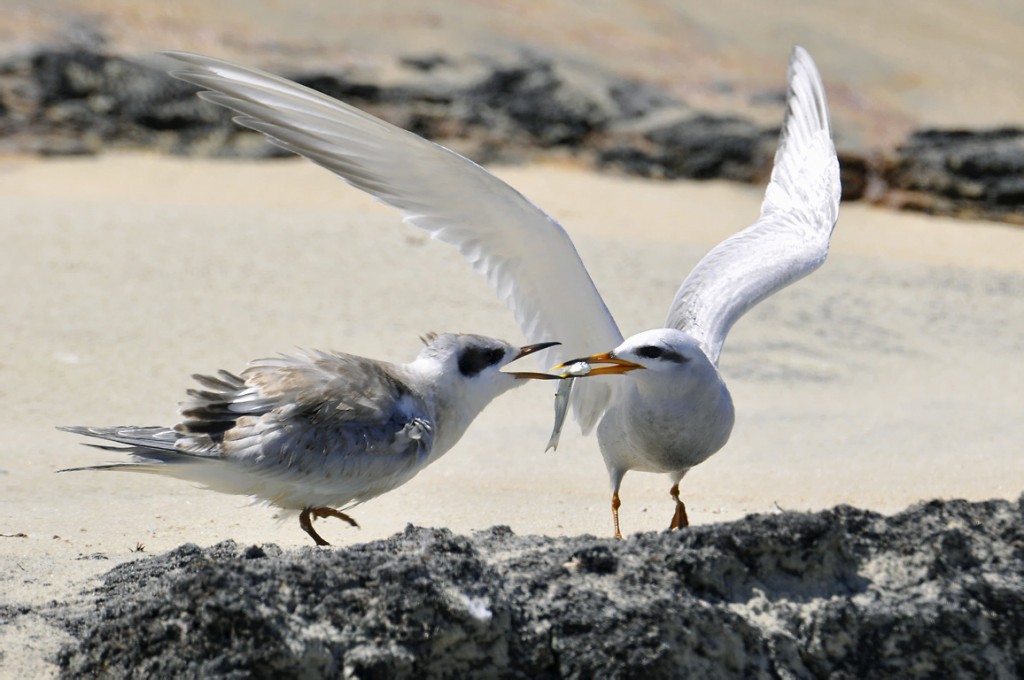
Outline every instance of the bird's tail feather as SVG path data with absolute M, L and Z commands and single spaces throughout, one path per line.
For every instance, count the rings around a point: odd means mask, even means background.
M 56 472 L 94 471 L 103 470 L 122 470 L 134 472 L 157 474 L 164 474 L 166 471 L 162 469 L 162 466 L 136 462 L 130 462 L 126 463 L 114 463 L 99 465 L 68 468 L 61 469 Z
M 107 440 L 120 445 L 94 444 L 87 444 L 98 449 L 126 454 L 132 457 L 132 462 L 108 464 L 65 469 L 60 471 L 102 470 L 117 469 L 177 476 L 169 468 L 182 464 L 197 464 L 216 461 L 216 457 L 199 453 L 182 451 L 175 448 L 176 441 L 182 436 L 172 429 L 161 427 L 99 427 L 65 426 L 58 429 L 76 434 Z
M 59 427 L 64 431 L 105 440 L 116 444 L 89 444 L 89 446 L 128 455 L 132 460 L 128 462 L 116 462 L 64 469 L 58 472 L 83 471 L 121 471 L 159 475 L 194 483 L 206 488 L 228 494 L 252 496 L 262 502 L 268 502 L 274 491 L 266 488 L 267 481 L 257 474 L 246 474 L 244 468 L 221 456 L 215 448 L 186 450 L 176 449 L 176 443 L 184 439 L 192 439 L 191 435 L 178 433 L 173 429 L 162 427 Z

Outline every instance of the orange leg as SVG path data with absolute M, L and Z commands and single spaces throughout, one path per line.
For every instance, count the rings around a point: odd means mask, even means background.
M 312 537 L 316 545 L 321 546 L 331 545 L 318 534 L 312 526 L 310 518 L 310 509 L 305 507 L 300 514 L 299 518 L 300 526 L 308 535 Z
M 671 497 L 675 500 L 676 504 L 675 511 L 670 525 L 669 530 L 685 528 L 689 525 L 688 517 L 684 503 L 680 499 L 678 482 L 671 487 L 670 492 Z
M 620 530 L 618 511 L 621 505 L 620 499 L 617 491 L 614 491 L 612 499 L 612 507 L 614 527 L 614 538 L 623 539 Z
M 346 514 L 332 508 L 319 507 L 321 508 L 313 508 L 312 513 L 314 518 L 319 518 L 334 517 L 345 521 L 354 527 L 359 528 L 358 523 L 352 518 Z
M 311 514 L 313 519 L 319 518 L 334 517 L 345 521 L 355 527 L 359 526 L 355 520 L 346 514 L 332 508 L 318 507 L 320 508 L 306 508 L 301 511 L 299 518 L 300 526 L 306 533 L 312 537 L 317 546 L 322 546 L 331 545 L 317 533 L 312 525 Z

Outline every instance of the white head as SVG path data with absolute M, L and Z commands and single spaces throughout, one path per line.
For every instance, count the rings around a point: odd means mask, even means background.
M 413 365 L 431 376 L 436 397 L 471 420 L 497 396 L 532 379 L 557 379 L 559 376 L 530 372 L 502 372 L 502 368 L 514 361 L 534 352 L 559 343 L 550 342 L 518 347 L 502 340 L 479 335 L 444 333 L 427 335 L 423 339 L 426 345 L 417 358 Z
M 675 329 L 661 328 L 645 331 L 631 336 L 609 353 L 612 357 L 632 362 L 641 366 L 646 370 L 662 373 L 674 373 L 709 361 L 697 340 L 685 333 Z
M 473 401 L 480 402 L 480 410 L 498 395 L 531 379 L 551 380 L 559 378 L 544 373 L 514 372 L 505 373 L 501 370 L 522 356 L 559 344 L 555 342 L 546 342 L 518 347 L 502 340 L 464 333 L 432 333 L 422 338 L 426 345 L 415 360 L 418 365 L 429 364 L 439 370 L 435 377 L 438 389 L 443 387 L 473 395 Z

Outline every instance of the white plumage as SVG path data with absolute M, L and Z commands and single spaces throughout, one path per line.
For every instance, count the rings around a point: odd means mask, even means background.
M 614 363 L 577 381 L 571 399 L 575 416 L 586 433 L 600 421 L 598 439 L 613 485 L 613 508 L 618 508 L 618 489 L 623 475 L 630 469 L 669 473 L 673 480 L 672 492 L 677 502 L 672 525 L 685 525 L 685 510 L 678 498 L 678 482 L 687 471 L 725 445 L 733 424 L 732 402 L 716 367 L 724 340 L 733 323 L 757 302 L 814 270 L 824 261 L 839 208 L 839 172 L 820 75 L 807 52 L 797 46 L 790 61 L 788 108 L 774 167 L 758 221 L 712 249 L 684 281 L 670 307 L 665 327 L 624 339 L 564 229 L 515 190 L 465 158 L 341 102 L 284 79 L 216 59 L 185 53 L 169 53 L 186 66 L 172 75 L 208 89 L 199 96 L 239 112 L 238 123 L 261 132 L 274 143 L 324 166 L 352 185 L 401 210 L 406 221 L 455 246 L 508 304 L 529 341 L 556 336 L 563 344 L 543 355 L 544 360 L 569 361 L 571 357 L 617 348 L 585 359 L 596 361 L 612 359 Z M 628 371 L 618 378 L 600 376 Z

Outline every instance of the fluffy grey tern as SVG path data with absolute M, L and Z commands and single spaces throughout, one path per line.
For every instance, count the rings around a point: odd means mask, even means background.
M 167 53 L 183 65 L 171 75 L 202 87 L 199 97 L 236 111 L 238 124 L 263 133 L 273 143 L 321 165 L 355 187 L 400 210 L 405 221 L 458 248 L 510 308 L 528 341 L 556 336 L 563 344 L 539 354 L 543 361 L 567 362 L 575 385 L 566 399 L 567 384 L 558 392 L 562 403 L 569 403 L 584 435 L 598 425 L 598 442 L 611 479 L 614 534 L 619 537 L 619 487 L 627 470 L 668 473 L 675 506 L 670 528 L 689 524 L 678 486 L 685 473 L 726 445 L 735 418 L 732 400 L 717 367 L 722 347 L 732 325 L 755 304 L 818 268 L 825 259 L 839 209 L 840 178 L 823 85 L 813 60 L 803 48 L 795 47 L 789 64 L 787 109 L 772 172 L 758 220 L 712 249 L 686 277 L 670 306 L 665 326 L 624 338 L 563 227 L 511 187 L 466 158 L 339 101 L 285 79 L 214 58 L 179 52 Z M 549 447 L 557 443 L 558 422 Z
M 516 348 L 504 341 L 477 335 L 444 333 L 425 336 L 425 347 L 411 363 L 396 364 L 343 353 L 309 351 L 252 361 L 239 375 L 222 370 L 215 376 L 193 375 L 201 388 L 188 390 L 189 399 L 178 406 L 182 421 L 174 427 L 64 427 L 60 429 L 113 442 L 117 445 L 92 445 L 130 455 L 131 461 L 63 470 L 113 470 L 155 474 L 190 481 L 219 492 L 244 495 L 281 509 L 284 516 L 297 512 L 300 526 L 319 545 L 329 545 L 311 525 L 315 518 L 334 517 L 358 525 L 344 510 L 399 487 L 453 447 L 478 414 L 495 398 L 529 379 L 558 379 L 545 373 L 501 371 L 503 367 L 522 357 L 558 343 L 546 342 Z

